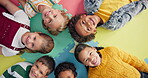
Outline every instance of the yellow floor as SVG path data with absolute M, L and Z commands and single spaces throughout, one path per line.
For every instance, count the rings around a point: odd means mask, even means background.
M 139 57 L 141 59 L 143 59 L 148 58 L 148 9 L 144 11 L 136 16 L 129 22 L 123 27 L 122 28 L 115 31 L 111 31 L 101 28 L 99 28 L 97 29 L 98 33 L 97 32 L 96 37 L 94 41 L 95 41 L 99 42 L 99 46 L 114 46 L 122 49 L 129 53 Z

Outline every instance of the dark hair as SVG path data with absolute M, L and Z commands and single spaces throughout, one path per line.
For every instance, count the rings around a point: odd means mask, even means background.
M 76 23 L 77 23 L 80 18 L 81 15 L 85 15 L 83 14 L 78 14 L 80 15 L 76 15 L 73 17 L 71 19 L 67 25 L 70 33 L 73 38 L 78 42 L 80 43 L 85 42 L 91 41 L 91 40 L 95 38 L 95 34 L 91 34 L 86 36 L 80 36 L 77 32 L 75 28 Z
M 78 62 L 83 63 L 79 60 L 79 56 L 78 58 L 80 52 L 87 47 L 92 47 L 86 44 L 78 44 L 75 49 L 74 53 L 75 57 Z M 105 47 L 94 47 L 98 50 L 100 50 L 104 48 Z
M 75 77 L 77 77 L 77 74 L 76 69 L 73 63 L 67 62 L 62 62 L 64 63 L 60 63 L 56 68 L 54 73 L 55 77 L 56 78 L 58 78 L 58 75 L 62 72 L 67 70 L 71 70 Z
M 53 71 L 55 67 L 55 62 L 53 58 L 47 55 L 41 57 L 35 62 L 41 62 L 46 66 L 47 66 L 49 70 L 46 75 L 47 77 L 52 71 L 53 73 Z
M 54 42 L 52 38 L 53 37 L 51 37 L 48 35 L 43 33 L 39 33 L 40 36 L 43 37 L 43 42 L 41 46 L 41 49 L 37 51 L 39 51 L 39 52 L 44 54 L 47 53 L 51 52 L 51 51 L 54 47 Z

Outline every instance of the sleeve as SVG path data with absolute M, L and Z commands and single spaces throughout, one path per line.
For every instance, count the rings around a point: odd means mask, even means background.
M 3 12 L 3 15 L 8 18 L 17 22 L 28 25 L 29 27 L 30 25 L 30 21 L 28 17 L 24 11 L 23 10 L 19 10 L 15 12 L 14 15 L 9 14 L 5 12 Z
M 12 56 L 17 54 L 18 53 L 20 52 L 18 51 L 16 51 L 3 46 L 2 48 L 2 52 L 4 56 Z
M 118 53 L 117 54 L 120 59 L 126 63 L 127 63 L 134 67 L 138 70 L 142 72 L 147 72 L 148 74 L 148 64 L 146 64 L 146 62 L 137 58 L 136 56 L 131 55 L 127 53 L 122 50 L 115 48 L 114 47 L 115 50 L 113 51 Z
M 26 3 L 24 7 L 25 12 L 28 16 L 30 18 L 34 17 L 37 13 L 36 13 L 30 5 L 29 3 Z
M 21 63 L 16 63 L 18 64 L 14 65 L 6 70 L 3 74 L 2 76 L 8 78 L 21 78 L 25 77 L 26 73 L 29 72 L 30 68 L 31 70 L 31 66 L 32 64 L 25 62 L 19 62 Z M 27 76 L 27 78 L 28 78 L 28 77 Z
M 147 9 L 148 5 L 148 1 L 144 0 L 139 0 L 141 1 L 136 1 L 126 5 L 122 7 L 116 11 L 111 14 L 113 15 L 111 15 L 109 20 L 105 23 L 102 25 L 100 26 L 103 27 L 110 30 L 116 30 L 122 27 L 128 22 L 136 15 L 140 13 L 142 11 L 146 9 Z

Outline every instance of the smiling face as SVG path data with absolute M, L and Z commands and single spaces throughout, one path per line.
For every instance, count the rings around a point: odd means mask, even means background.
M 78 57 L 79 59 L 84 65 L 93 67 L 96 66 L 100 65 L 101 61 L 101 59 L 98 53 L 97 52 L 96 48 L 92 47 L 87 47 L 85 48 L 80 52 Z
M 58 76 L 58 78 L 75 78 L 74 74 L 73 74 L 72 70 L 67 70 L 60 72 Z
M 37 32 L 31 33 L 32 32 L 29 32 L 25 33 L 22 37 L 22 42 L 28 49 L 33 50 L 40 50 L 41 48 L 42 43 L 43 45 L 43 37 L 40 36 Z
M 48 71 L 49 73 L 48 67 L 46 66 L 41 62 L 37 62 L 34 64 L 33 65 L 30 71 L 29 76 L 31 78 L 45 78 L 47 73 Z
M 79 20 L 78 21 L 75 26 L 75 28 L 78 34 L 82 36 L 86 36 L 91 34 L 95 34 L 96 33 L 96 29 L 97 25 L 100 21 L 100 18 L 96 15 L 87 15 L 83 14 L 85 15 L 81 15 Z
M 53 30 L 58 30 L 62 25 L 65 21 L 64 17 L 62 16 L 61 11 L 56 9 L 51 8 L 47 8 L 43 10 L 42 13 L 42 17 L 44 21 L 45 26 L 46 26 Z

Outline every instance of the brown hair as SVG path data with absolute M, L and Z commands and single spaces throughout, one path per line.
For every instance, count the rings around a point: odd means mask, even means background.
M 48 32 L 52 34 L 53 35 L 57 35 L 61 32 L 65 30 L 67 28 L 67 24 L 69 21 L 68 15 L 67 17 L 66 15 L 67 13 L 63 11 L 61 11 L 62 13 L 60 14 L 64 17 L 65 21 L 64 23 L 61 24 L 63 25 L 59 26 L 61 27 L 56 30 L 53 30 L 49 28 L 49 27 L 44 24 L 44 20 L 42 20 L 42 24 L 45 29 L 49 31 Z
M 55 68 L 55 62 L 53 58 L 47 55 L 41 57 L 35 62 L 43 62 L 41 63 L 48 67 L 49 70 L 46 75 L 47 77 L 52 71 L 53 73 L 53 71 Z
M 43 54 L 47 53 L 51 52 L 51 51 L 54 47 L 54 42 L 52 38 L 52 37 L 49 36 L 49 35 L 42 33 L 38 33 L 43 39 L 43 44 L 42 42 L 41 49 L 37 51 L 41 52 L 39 53 L 45 53 Z

